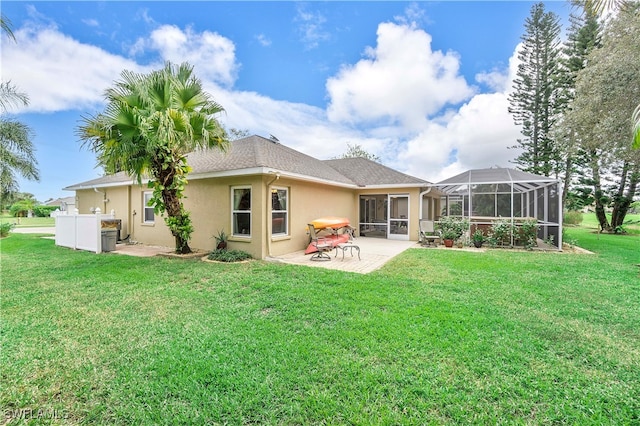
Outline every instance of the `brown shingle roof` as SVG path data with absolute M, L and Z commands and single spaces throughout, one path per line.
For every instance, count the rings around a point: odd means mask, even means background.
M 357 186 L 390 185 L 427 185 L 430 183 L 423 180 L 400 172 L 365 158 L 359 157 L 341 159 L 325 160 L 324 162 L 354 182 Z
M 192 169 L 192 178 L 199 174 L 256 168 L 268 168 L 310 177 L 347 184 L 353 184 L 353 182 L 328 165 L 319 160 L 271 140 L 258 136 L 252 136 L 231 142 L 230 146 L 226 153 L 219 150 L 205 150 L 189 153 L 188 162 Z
M 330 160 L 319 160 L 271 140 L 255 135 L 231 142 L 226 152 L 216 149 L 196 151 L 188 154 L 188 163 L 191 167 L 190 180 L 220 173 L 237 171 L 238 174 L 255 169 L 271 169 L 275 171 L 347 186 L 390 185 L 425 185 L 429 182 L 398 172 L 375 162 L 362 158 L 354 158 Z M 96 187 L 124 185 L 131 183 L 133 178 L 121 172 L 67 187 L 66 190 L 73 190 Z
M 129 184 L 133 181 L 132 177 L 123 172 L 120 172 L 115 174 L 105 176 L 91 180 L 76 184 L 63 188 L 63 190 L 69 190 L 90 189 L 96 187 L 115 186 L 119 186 Z

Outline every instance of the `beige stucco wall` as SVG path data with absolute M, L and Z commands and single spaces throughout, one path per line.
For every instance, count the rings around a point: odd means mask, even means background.
M 222 229 L 229 235 L 229 248 L 247 251 L 256 258 L 281 255 L 306 248 L 309 238 L 305 228 L 311 220 L 324 216 L 348 216 L 352 222 L 357 221 L 357 198 L 351 189 L 332 188 L 322 185 L 283 178 L 277 179 L 272 175 L 242 177 L 191 180 L 185 192 L 188 198 L 184 202 L 186 208 L 191 212 L 195 230 L 191 242 L 191 247 L 206 250 L 214 249 L 215 242 L 214 236 Z M 252 191 L 251 226 L 251 237 L 232 236 L 231 195 L 232 188 L 237 186 L 250 186 Z M 271 188 L 285 188 L 289 190 L 288 222 L 287 235 L 271 236 Z
M 306 228 L 310 221 L 325 216 L 348 217 L 353 227 L 358 230 L 360 194 L 409 194 L 409 239 L 418 240 L 418 220 L 420 216 L 419 188 L 375 189 L 360 189 L 333 187 L 316 183 L 289 179 L 284 177 L 278 178 L 271 174 L 235 177 L 202 179 L 191 179 L 185 191 L 184 206 L 191 214 L 194 230 L 190 244 L 191 248 L 209 251 L 215 248 L 215 235 L 222 229 L 229 235 L 229 248 L 243 250 L 259 259 L 271 256 L 277 256 L 303 249 L 307 246 L 309 239 Z M 150 190 L 145 186 L 132 186 L 100 189 L 104 194 L 89 190 L 77 191 L 78 208 L 81 213 L 89 213 L 91 207 L 99 207 L 107 212 L 113 209 L 123 224 L 122 238 L 131 233 L 131 239 L 146 244 L 174 247 L 175 241 L 160 215 L 156 215 L 154 223 L 144 223 L 143 193 Z M 232 236 L 231 189 L 237 186 L 248 186 L 252 188 L 251 237 Z M 289 190 L 288 223 L 288 235 L 271 236 L 271 188 L 285 188 Z M 109 200 L 104 204 L 104 198 Z
M 80 214 L 89 214 L 94 212 L 92 210 L 98 207 L 103 211 L 106 207 L 103 201 L 104 196 L 102 193 L 98 193 L 93 190 L 81 190 L 76 192 L 76 207 Z
M 256 258 L 262 258 L 262 243 L 260 237 L 263 233 L 263 224 L 260 219 L 264 211 L 263 195 L 261 189 L 263 185 L 261 176 L 255 175 L 240 177 L 190 180 L 185 191 L 187 197 L 184 201 L 185 208 L 190 211 L 194 230 L 190 244 L 192 248 L 209 251 L 214 249 L 216 244 L 215 237 L 220 230 L 230 235 L 228 248 L 246 251 Z M 251 237 L 232 237 L 232 218 L 231 214 L 232 202 L 232 188 L 239 186 L 251 188 Z
M 309 182 L 303 182 L 284 179 L 280 179 L 272 184 L 280 188 L 284 187 L 289 188 L 289 235 L 285 237 L 278 237 L 266 239 L 271 246 L 267 251 L 268 255 L 277 256 L 306 248 L 309 242 L 309 237 L 306 229 L 308 223 L 315 219 L 326 216 L 348 217 L 352 224 L 357 223 L 357 206 L 355 193 L 352 189 L 327 186 Z M 270 210 L 266 216 L 270 221 Z M 270 193 L 268 199 L 270 204 Z
M 113 209 L 116 219 L 120 219 L 122 224 L 121 233 L 121 238 L 126 238 L 130 232 L 131 218 L 130 187 L 114 187 L 112 188 L 99 188 L 97 193 L 94 189 L 76 191 L 76 207 L 81 214 L 86 214 L 93 213 L 94 208 L 99 208 L 103 214 L 109 214 Z

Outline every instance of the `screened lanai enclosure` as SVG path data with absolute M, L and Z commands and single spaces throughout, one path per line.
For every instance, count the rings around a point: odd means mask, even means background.
M 536 219 L 538 224 L 538 238 L 558 248 L 562 248 L 562 218 L 561 183 L 558 179 L 527 173 L 519 170 L 506 168 L 488 168 L 471 170 L 432 185 L 441 195 L 437 214 L 433 215 L 436 220 L 440 216 L 462 217 L 470 222 L 470 233 L 477 227 L 486 228 L 498 219 L 508 219 L 516 226 L 526 219 Z

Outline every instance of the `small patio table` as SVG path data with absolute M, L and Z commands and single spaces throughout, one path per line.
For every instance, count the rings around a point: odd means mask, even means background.
M 354 248 L 357 251 L 358 259 L 361 260 L 360 255 L 360 250 L 359 246 L 350 241 L 351 242 L 341 243 L 335 246 L 335 256 L 333 257 L 337 257 L 338 253 L 338 249 L 342 249 L 342 259 L 344 262 L 345 250 L 350 249 L 351 256 L 353 257 L 353 252 Z

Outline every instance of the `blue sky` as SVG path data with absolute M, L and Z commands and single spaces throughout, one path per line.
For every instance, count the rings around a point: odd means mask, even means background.
M 42 182 L 20 181 L 21 191 L 34 193 L 39 201 L 73 194 L 61 188 L 100 176 L 93 154 L 83 149 L 75 133 L 80 118 L 103 110 L 102 95 L 124 69 L 144 72 L 161 67 L 163 61 L 190 62 L 209 93 L 227 110 L 220 120 L 224 125 L 264 136 L 275 135 L 285 145 L 321 159 L 338 156 L 347 150 L 347 143 L 358 144 L 380 157 L 387 166 L 435 182 L 467 169 L 509 164 L 518 153 L 508 147 L 515 144 L 520 132 L 506 111 L 523 25 L 533 3 L 525 1 L 471 2 L 191 2 L 149 1 L 138 2 L 12 1 L 2 1 L 2 14 L 11 21 L 17 43 L 2 36 L 1 79 L 10 80 L 30 97 L 30 106 L 10 113 L 33 129 Z M 565 2 L 546 2 L 546 8 L 558 14 L 565 25 L 571 7 Z

